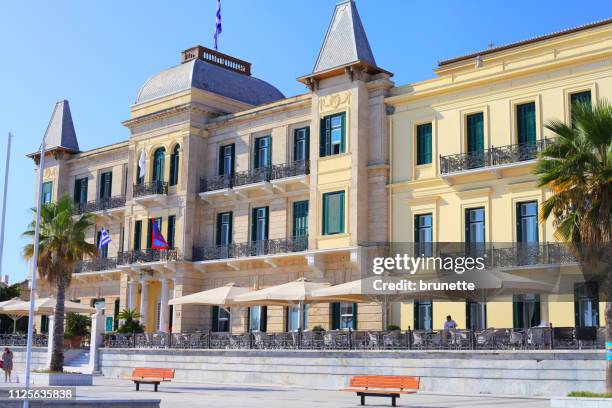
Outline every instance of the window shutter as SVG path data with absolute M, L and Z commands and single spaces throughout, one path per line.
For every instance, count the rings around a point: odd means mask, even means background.
M 355 330 L 357 330 L 358 324 L 358 305 L 357 303 L 353 303 L 353 325 L 352 329 Z
M 253 207 L 252 211 L 251 220 L 251 241 L 255 242 L 257 237 L 256 235 L 257 231 L 257 209 Z
M 291 317 L 290 314 L 290 310 L 291 310 L 289 306 L 286 306 L 285 309 L 285 332 L 289 332 L 289 322 Z
M 134 242 L 133 249 L 136 250 L 140 250 L 141 248 L 141 244 L 142 224 L 142 220 L 141 222 L 140 220 L 135 222 L 134 233 Z
M 539 296 L 535 295 L 537 296 L 537 300 L 534 302 L 534 306 L 535 310 L 531 321 L 531 327 L 536 326 L 538 326 L 541 322 L 541 304 Z
M 260 158 L 260 146 L 261 140 L 260 138 L 256 138 L 255 140 L 254 147 L 254 168 L 259 168 Z
M 251 307 L 247 307 L 247 332 L 252 332 L 251 321 L 250 322 L 251 311 Z
M 324 157 L 328 154 L 326 154 L 328 135 L 327 123 L 326 118 L 320 119 L 320 157 Z
M 154 221 L 153 217 L 148 220 L 147 227 L 147 241 L 146 245 L 147 249 L 151 249 L 152 243 L 152 224 Z
M 219 330 L 218 324 L 219 310 L 219 306 L 212 306 L 212 316 L 211 327 L 213 332 L 218 332 Z
M 225 156 L 224 151 L 225 146 L 221 146 L 219 147 L 218 162 L 218 175 L 223 175 L 224 173 L 224 160 Z
M 340 153 L 344 153 L 346 150 L 346 122 L 346 114 L 342 112 L 341 117 L 341 140 Z
M 331 330 L 338 330 L 340 325 L 340 303 L 335 302 L 331 304 Z
M 260 330 L 264 332 L 268 331 L 267 330 L 267 306 L 262 306 L 260 310 L 261 310 L 261 314 L 260 318 L 261 324 Z
M 113 315 L 114 319 L 113 330 L 117 331 L 119 321 L 118 318 L 119 311 L 120 305 L 120 301 L 119 299 L 115 299 L 114 306 L 114 313 Z
M 310 129 L 311 128 L 307 127 L 305 129 L 305 138 L 306 136 L 305 145 L 305 160 L 309 160 L 309 156 L 310 146 L 309 142 L 310 140 Z
M 172 215 L 168 217 L 167 235 L 166 237 L 169 248 L 174 248 L 175 228 L 176 216 Z
M 217 214 L 216 231 L 216 246 L 221 245 L 221 235 L 222 217 L 223 213 L 219 213 Z
M 228 243 L 232 243 L 233 241 L 233 212 L 229 212 L 229 226 Z
M 264 209 L 265 213 L 265 234 L 264 236 L 266 240 L 269 238 L 269 207 L 265 207 Z
M 419 317 L 419 303 L 417 300 L 413 301 L 413 326 L 414 330 L 421 330 L 421 328 L 419 322 L 420 321 Z

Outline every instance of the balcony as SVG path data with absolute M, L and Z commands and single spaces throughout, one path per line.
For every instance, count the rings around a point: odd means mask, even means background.
M 300 189 L 308 186 L 310 169 L 309 165 L 309 161 L 297 161 L 288 163 L 238 172 L 232 175 L 220 175 L 200 179 L 200 197 L 206 201 L 213 202 L 220 198 L 240 199 L 249 197 L 251 193 L 261 192 L 262 193 L 270 194 L 276 191 L 284 192 L 290 189 Z
M 84 260 L 79 262 L 75 267 L 74 273 L 78 274 L 81 273 L 85 273 L 106 271 L 117 270 L 118 258 L 95 258 L 97 259 Z
M 164 262 L 177 261 L 181 259 L 176 248 L 165 250 L 152 249 L 137 250 L 122 252 L 119 253 L 117 259 L 117 265 L 125 266 L 125 265 L 145 263 Z
M 168 182 L 162 181 L 154 181 L 149 183 L 135 184 L 133 187 L 133 200 L 144 205 L 160 204 L 164 202 L 168 192 Z
M 126 196 L 118 196 L 114 197 L 110 197 L 84 203 L 75 203 L 75 215 L 78 215 L 86 213 L 94 213 L 98 216 L 113 219 L 120 217 L 124 210 L 126 200 Z
M 308 250 L 308 237 L 305 236 L 287 238 L 245 242 L 246 243 L 232 243 L 227 245 L 223 245 L 208 247 L 194 247 L 192 258 L 194 262 L 199 262 L 214 263 L 214 261 L 223 261 L 229 266 L 237 270 L 237 265 L 236 260 L 253 260 L 253 258 L 257 258 L 274 267 L 277 266 L 274 258 L 285 257 L 297 252 L 302 252 Z
M 544 139 L 531 143 L 524 143 L 490 148 L 480 152 L 473 152 L 444 156 L 440 156 L 440 171 L 443 178 L 450 179 L 458 175 L 462 175 L 489 172 L 493 173 L 496 177 L 500 178 L 500 171 L 509 168 L 531 163 L 537 158 L 538 153 L 542 151 L 551 141 L 550 139 Z

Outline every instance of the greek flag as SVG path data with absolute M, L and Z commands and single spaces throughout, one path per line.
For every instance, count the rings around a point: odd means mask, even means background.
M 217 0 L 216 22 L 216 26 L 214 36 L 214 49 L 218 51 L 218 35 L 222 33 L 221 14 L 221 0 Z
M 102 227 L 100 235 L 99 244 L 99 249 L 101 249 L 105 246 L 109 244 L 111 241 L 111 239 L 107 231 L 104 227 Z

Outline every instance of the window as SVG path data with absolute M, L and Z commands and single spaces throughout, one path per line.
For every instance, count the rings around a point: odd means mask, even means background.
M 258 208 L 253 208 L 252 213 L 251 239 L 254 243 L 254 255 L 266 254 L 268 236 L 269 222 L 269 207 L 260 207 Z
M 49 320 L 47 315 L 42 315 L 41 318 L 41 326 L 40 333 L 47 334 L 49 329 Z
M 589 282 L 585 283 L 574 283 L 575 323 L 576 327 L 599 327 L 599 307 L 598 284 L 595 282 Z
M 469 156 L 468 163 L 468 168 L 473 168 L 482 167 L 484 164 L 484 117 L 482 112 L 471 114 L 472 115 L 467 115 L 466 120 L 467 146 L 467 152 Z
M 271 166 L 271 135 L 260 137 L 255 139 L 254 162 L 254 169 L 267 168 Z
M 433 252 L 433 225 L 432 214 L 420 214 L 414 216 L 414 234 L 415 250 L 416 256 L 432 256 Z
M 531 201 L 529 202 L 517 203 L 516 210 L 516 218 L 517 242 L 522 243 L 536 243 L 539 241 L 538 236 L 538 221 L 537 219 L 538 205 L 537 201 Z
M 53 183 L 50 181 L 42 183 L 42 204 L 45 205 L 51 203 L 52 197 L 52 187 Z
M 332 330 L 345 329 L 357 330 L 357 303 L 347 303 L 343 302 L 341 303 L 331 303 L 332 317 Z
M 112 172 L 105 172 L 100 175 L 100 179 L 99 196 L 100 200 L 106 200 L 111 198 L 112 184 Z
M 74 202 L 78 205 L 83 205 L 87 203 L 88 178 L 85 177 L 75 180 L 74 189 Z
M 96 235 L 96 246 L 100 249 L 98 250 L 100 258 L 107 258 L 108 256 L 108 244 L 101 248 L 100 247 L 101 233 L 103 232 L 99 231 L 98 231 Z
M 345 145 L 345 118 L 346 114 L 343 112 L 341 113 L 327 116 L 321 119 L 320 151 L 320 157 L 324 157 L 344 153 L 346 148 Z
M 212 332 L 230 332 L 230 315 L 231 311 L 230 308 L 225 308 L 217 306 L 212 306 Z
M 288 332 L 295 331 L 299 330 L 299 305 L 293 305 L 286 308 L 287 312 L 287 321 L 286 328 Z M 309 305 L 304 305 L 304 313 L 302 321 L 302 327 L 301 325 L 302 330 L 307 329 L 308 327 L 308 315 Z
M 518 144 L 524 145 L 525 144 L 535 144 L 536 140 L 536 126 L 535 105 L 535 101 L 527 103 L 516 105 L 516 118 L 517 138 Z
M 118 328 L 119 319 L 118 318 L 120 306 L 120 299 L 116 298 L 114 302 L 114 306 L 113 319 L 114 319 L 113 328 L 110 330 L 108 331 L 116 331 Z
M 486 330 L 486 304 L 478 302 L 470 301 L 466 301 L 466 314 L 467 330 Z
M 417 126 L 416 130 L 417 142 L 417 165 L 428 164 L 432 163 L 432 126 L 431 122 L 426 124 L 422 124 Z
M 134 228 L 134 242 L 133 249 L 136 250 L 140 250 L 141 248 L 142 225 L 142 221 L 138 220 L 140 221 L 135 221 Z
M 167 236 L 166 234 L 167 243 L 169 248 L 174 248 L 175 246 L 175 232 L 176 216 L 174 215 L 170 215 L 169 217 L 168 215 Z
M 309 159 L 309 127 L 306 127 L 294 130 L 294 137 L 293 160 L 296 161 L 305 161 Z
M 485 211 L 483 206 L 478 208 L 465 209 L 465 226 L 466 232 L 465 237 L 466 243 L 470 244 L 477 243 L 485 243 Z
M 433 304 L 431 300 L 419 300 L 414 302 L 414 330 L 425 330 L 429 331 L 433 329 L 432 320 Z
M 233 212 L 226 212 L 217 214 L 217 223 L 216 246 L 225 246 L 229 245 L 232 241 L 232 224 Z
M 248 331 L 253 332 L 258 331 L 265 332 L 267 328 L 267 306 L 253 306 L 248 308 Z
M 136 184 L 140 185 L 141 184 L 144 182 L 144 178 L 139 176 L 141 173 L 140 158 L 142 154 L 142 151 L 141 153 L 137 158 L 137 163 L 136 176 L 135 174 L 136 180 Z
M 218 175 L 230 175 L 234 174 L 235 168 L 234 164 L 235 154 L 235 147 L 234 143 L 229 145 L 221 146 L 219 152 L 219 160 Z
M 173 186 L 178 184 L 179 168 L 179 160 L 180 146 L 177 144 L 174 148 L 171 155 L 170 162 L 170 173 L 169 186 Z
M 513 325 L 515 329 L 525 329 L 539 325 L 541 321 L 540 298 L 538 294 L 525 294 L 521 295 L 513 295 Z
M 323 235 L 329 235 L 343 233 L 345 232 L 345 224 L 344 220 L 345 216 L 345 206 L 344 202 L 345 192 L 341 191 L 323 194 Z
M 150 218 L 148 223 L 147 234 L 147 249 L 151 249 L 152 245 L 153 233 L 153 224 L 156 224 L 159 231 L 161 232 L 162 230 L 162 219 L 163 218 L 160 217 L 156 218 Z
M 308 235 L 308 200 L 302 201 L 297 201 L 293 203 L 293 237 L 304 237 Z
M 571 113 L 572 108 L 578 103 L 587 105 L 591 106 L 591 92 L 592 91 L 589 90 L 585 91 L 574 93 L 570 95 L 570 113 L 572 125 L 573 127 L 575 126 L 574 121 L 573 115 Z
M 154 152 L 153 159 L 153 165 L 152 180 L 153 182 L 164 181 L 165 159 L 165 148 L 159 148 Z

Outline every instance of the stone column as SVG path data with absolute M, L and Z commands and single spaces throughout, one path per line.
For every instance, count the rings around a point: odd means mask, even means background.
M 145 325 L 146 327 L 147 322 L 146 318 L 148 303 L 148 284 L 149 282 L 145 280 L 141 280 L 141 290 L 140 313 L 141 317 L 140 319 L 141 323 Z
M 134 281 L 135 280 L 132 280 L 128 281 L 128 309 L 135 309 L 136 307 L 137 292 L 138 286 L 138 282 Z
M 168 279 L 164 277 L 160 278 L 161 284 L 160 309 L 159 329 L 157 329 L 161 332 L 168 332 Z
M 89 368 L 91 373 L 99 371 L 98 354 L 98 348 L 104 346 L 103 341 L 103 335 L 105 327 L 105 318 L 102 312 L 101 307 L 96 307 L 96 313 L 91 315 L 91 328 L 90 349 L 90 353 Z
M 50 366 L 53 351 L 53 343 L 54 335 L 53 337 L 54 329 L 54 316 L 53 314 L 49 316 L 48 317 L 48 345 L 47 356 L 46 367 L 49 368 Z

